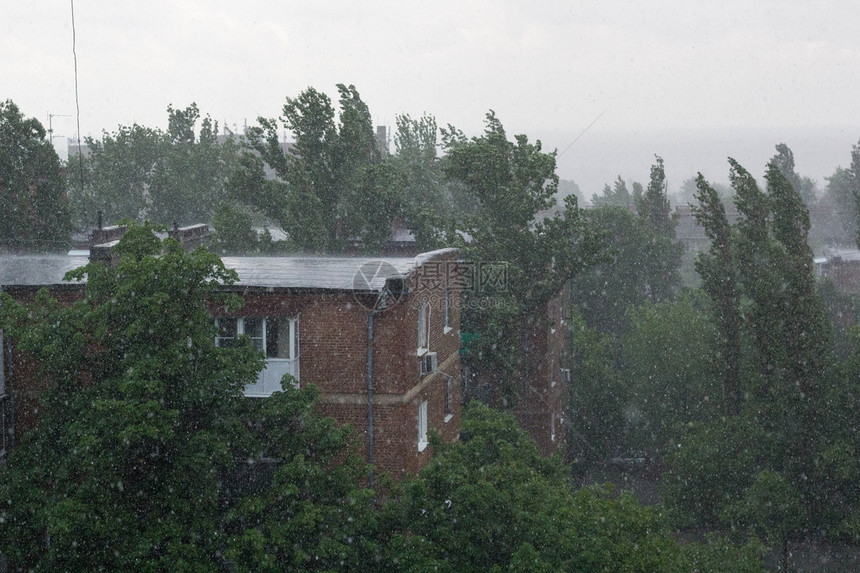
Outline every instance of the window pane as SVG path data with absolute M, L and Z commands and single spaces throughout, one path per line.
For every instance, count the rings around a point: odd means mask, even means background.
M 280 319 L 268 319 L 266 327 L 266 354 L 268 358 L 279 358 L 286 359 L 291 358 L 290 353 L 290 318 L 282 318 Z
M 428 412 L 426 399 L 420 403 L 418 411 L 418 446 L 419 450 L 423 450 L 427 444 L 427 440 L 428 422 L 427 418 Z
M 419 311 L 418 328 L 418 348 L 427 348 L 428 346 L 427 342 L 428 304 L 423 304 Z
M 264 340 L 263 337 L 263 328 L 264 318 L 255 317 L 253 318 L 244 318 L 244 334 L 252 339 L 254 347 L 261 351 L 264 351 L 263 344 Z
M 216 345 L 220 347 L 230 347 L 234 345 L 237 332 L 237 320 L 234 318 L 218 318 L 216 322 L 220 332 L 216 340 Z

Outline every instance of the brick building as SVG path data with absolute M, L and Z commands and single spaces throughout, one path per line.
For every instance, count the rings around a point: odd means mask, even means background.
M 354 427 L 370 460 L 377 468 L 398 475 L 416 473 L 431 457 L 427 434 L 435 429 L 446 442 L 458 439 L 460 424 L 459 293 L 437 278 L 439 269 L 456 266 L 458 252 L 452 248 L 410 257 L 365 258 L 305 257 L 224 257 L 224 264 L 238 273 L 239 283 L 226 288 L 244 295 L 245 305 L 236 317 L 213 311 L 221 331 L 215 343 L 227 346 L 237 335 L 247 335 L 266 356 L 266 365 L 257 382 L 244 389 L 249 399 L 264 398 L 278 389 L 282 375 L 291 374 L 299 385 L 313 383 L 321 389 L 321 412 Z M 64 283 L 61 278 L 69 270 L 84 265 L 88 259 L 82 256 L 34 256 L 30 257 L 0 257 L 0 288 L 19 300 L 30 300 L 39 288 L 48 287 L 59 300 L 70 302 L 81 296 L 85 285 Z M 3 446 L 13 444 L 14 435 L 35 427 L 39 392 L 43 390 L 33 364 L 27 362 L 7 339 L 0 368 L 0 412 L 3 416 Z

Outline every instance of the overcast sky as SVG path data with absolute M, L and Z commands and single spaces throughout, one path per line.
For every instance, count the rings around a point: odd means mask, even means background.
M 386 1 L 338 2 L 159 0 L 136 2 L 76 0 L 75 11 L 81 134 L 94 136 L 133 123 L 165 128 L 168 103 L 181 108 L 195 101 L 203 112 L 228 127 L 279 115 L 285 98 L 312 86 L 335 97 L 337 83 L 355 84 L 378 124 L 393 126 L 396 114 L 433 114 L 441 125 L 451 123 L 471 135 L 479 135 L 485 113 L 493 108 L 510 134 L 523 133 L 560 152 L 559 176 L 577 181 L 588 195 L 618 175 L 645 182 L 654 153 L 664 156 L 670 186 L 701 171 L 715 181 L 727 180 L 726 156 L 732 155 L 754 173 L 761 173 L 777 142 L 785 141 L 794 151 L 800 173 L 819 180 L 850 160 L 850 147 L 860 139 L 860 3 L 851 1 L 612 1 Z M 0 0 L 0 99 L 11 99 L 27 114 L 47 123 L 48 114 L 75 114 L 74 69 L 70 2 L 58 0 Z M 75 137 L 74 117 L 54 117 L 55 135 Z

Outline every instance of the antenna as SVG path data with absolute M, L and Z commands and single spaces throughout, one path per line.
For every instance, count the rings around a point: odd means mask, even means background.
M 47 113 L 48 121 L 48 128 L 47 132 L 48 136 L 48 141 L 53 144 L 53 138 L 61 136 L 54 136 L 53 133 L 52 123 L 52 119 L 56 117 L 72 117 L 72 115 L 60 114 L 55 114 Z

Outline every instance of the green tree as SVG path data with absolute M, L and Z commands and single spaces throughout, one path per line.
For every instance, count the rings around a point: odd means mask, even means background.
M 681 435 L 688 424 L 711 419 L 720 412 L 722 404 L 722 389 L 715 383 L 713 353 L 717 335 L 704 309 L 704 301 L 694 292 L 685 293 L 674 301 L 645 305 L 629 309 L 631 327 L 622 341 L 622 370 L 630 386 L 631 400 L 630 406 L 636 415 L 631 440 L 646 451 L 658 454 L 665 452 L 668 446 Z
M 850 521 L 856 506 L 856 488 L 843 481 L 856 470 L 849 459 L 857 444 L 850 435 L 857 414 L 852 380 L 835 365 L 831 329 L 812 271 L 812 253 L 807 242 L 810 225 L 807 208 L 796 189 L 773 161 L 767 166 L 767 192 L 761 190 L 750 173 L 730 158 L 730 174 L 740 218 L 732 228 L 725 222 L 718 197 L 703 179 L 699 180 L 700 215 L 713 241 L 711 250 L 699 260 L 714 316 L 723 337 L 721 367 L 727 375 L 726 336 L 739 336 L 739 404 L 728 411 L 737 413 L 712 422 L 694 425 L 667 458 L 668 472 L 665 476 L 670 504 L 695 521 L 762 532 L 782 543 L 820 528 L 832 531 L 851 531 Z M 736 294 L 726 287 L 727 281 L 735 284 Z
M 606 184 L 601 195 L 593 194 L 591 202 L 594 207 L 609 205 L 630 208 L 634 206 L 633 198 L 627 188 L 626 183 L 619 174 L 613 188 Z
M 168 130 L 164 131 L 138 125 L 120 126 L 116 132 L 103 134 L 101 140 L 86 138 L 91 155 L 83 161 L 85 170 L 83 186 L 75 177 L 70 182 L 69 193 L 74 207 L 76 222 L 82 228 L 94 227 L 96 212 L 102 211 L 105 221 L 112 223 L 125 219 L 141 222 L 146 219 L 166 225 L 209 222 L 215 207 L 225 198 L 227 177 L 237 160 L 238 147 L 231 137 L 219 143 L 217 122 L 213 122 L 208 116 L 202 120 L 198 134 L 196 125 L 201 116 L 197 105 L 193 103 L 183 110 L 168 106 Z
M 702 288 L 709 297 L 712 304 L 712 316 L 720 334 L 720 346 L 718 358 L 723 379 L 723 394 L 726 414 L 739 415 L 741 407 L 741 335 L 742 321 L 738 280 L 732 247 L 732 229 L 727 220 L 725 209 L 715 188 L 709 185 L 700 172 L 696 180 L 698 206 L 693 206 L 692 211 L 697 221 L 704 229 L 711 244 L 708 251 L 700 253 L 694 265 L 702 280 Z
M 588 325 L 602 333 L 620 337 L 628 328 L 627 308 L 644 303 L 647 299 L 648 285 L 644 262 L 643 248 L 649 241 L 650 233 L 629 209 L 616 206 L 602 206 L 586 211 L 584 215 L 591 225 L 602 233 L 606 244 L 607 259 L 573 277 L 569 289 L 570 304 L 577 307 Z
M 33 308 L 20 307 L 7 297 L 3 304 L 4 330 L 19 342 L 21 349 L 42 363 L 42 374 L 54 382 L 42 399 L 40 428 L 25 435 L 11 457 L 3 481 L 2 551 L 23 568 L 85 570 L 97 565 L 109 569 L 135 569 L 146 563 L 153 567 L 210 569 L 217 566 L 218 516 L 224 493 L 220 478 L 232 467 L 241 448 L 244 425 L 236 415 L 244 384 L 254 380 L 263 362 L 249 346 L 221 350 L 214 345 L 215 329 L 207 304 L 218 302 L 236 304 L 219 296 L 219 283 L 231 284 L 236 274 L 225 269 L 217 257 L 201 250 L 188 255 L 175 240 L 164 241 L 165 253 L 155 257 L 162 245 L 147 226 L 131 228 L 117 247 L 123 258 L 115 269 L 94 262 L 68 275 L 73 278 L 87 277 L 86 298 L 64 308 L 42 291 Z
M 472 355 L 483 361 L 483 372 L 492 372 L 502 385 L 507 380 L 528 379 L 527 371 L 539 360 L 534 348 L 532 333 L 546 323 L 546 304 L 560 293 L 569 279 L 600 258 L 602 244 L 583 216 L 573 196 L 566 196 L 564 210 L 542 219 L 538 214 L 555 205 L 558 178 L 555 172 L 555 153 L 544 153 L 539 141 L 533 144 L 523 134 L 510 141 L 500 121 L 491 110 L 487 115 L 485 133 L 468 141 L 451 127 L 442 131 L 447 151 L 446 176 L 461 182 L 478 206 L 476 212 L 464 218 L 459 228 L 472 238 L 468 244 L 459 237 L 452 237 L 473 261 L 508 264 L 505 285 L 485 285 L 481 295 L 491 297 L 491 307 L 463 313 L 463 331 L 482 333 L 481 345 Z M 505 394 L 519 391 L 510 387 Z M 506 400 L 515 400 L 515 396 L 507 395 Z M 507 376 L 518 370 L 519 375 Z
M 450 230 L 450 222 L 462 219 L 463 215 L 474 211 L 474 206 L 463 200 L 463 193 L 457 184 L 445 178 L 443 164 L 447 158 L 437 156 L 438 138 L 438 127 L 434 117 L 426 114 L 416 120 L 408 115 L 400 115 L 396 117 L 397 130 L 394 137 L 396 151 L 395 162 L 405 175 L 407 180 L 404 190 L 403 220 L 406 226 L 414 235 L 418 248 L 423 249 L 435 248 L 443 242 L 445 230 Z
M 339 110 L 337 118 L 329 96 L 310 87 L 294 98 L 287 98 L 282 117 L 283 125 L 293 133 L 296 144 L 287 152 L 279 145 L 277 120 L 260 118 L 259 125 L 250 129 L 246 137 L 246 150 L 231 180 L 237 200 L 259 211 L 283 229 L 293 245 L 302 250 L 322 252 L 341 252 L 355 242 L 367 250 L 375 250 L 390 233 L 392 222 L 398 213 L 405 182 L 395 167 L 388 165 L 390 159 L 383 156 L 373 129 L 371 115 L 355 87 L 338 84 Z M 267 178 L 265 170 L 268 165 L 273 176 Z
M 577 381 L 568 388 L 568 404 L 566 417 L 569 427 L 567 434 L 567 457 L 580 467 L 590 462 L 607 459 L 622 452 L 628 444 L 625 412 L 630 398 L 630 392 L 615 364 L 616 342 L 614 337 L 602 334 L 590 326 L 576 313 L 568 322 L 571 353 L 571 380 Z
M 806 508 L 802 502 L 799 493 L 790 480 L 775 472 L 766 469 L 760 472 L 745 493 L 744 498 L 728 506 L 725 511 L 728 519 L 744 525 L 780 547 L 782 571 L 788 571 L 788 544 L 790 537 L 802 527 L 808 518 Z
M 650 300 L 656 302 L 666 300 L 672 297 L 680 285 L 679 269 L 684 248 L 683 244 L 677 241 L 675 231 L 678 215 L 673 213 L 667 196 L 666 181 L 663 159 L 656 155 L 656 163 L 651 167 L 650 180 L 645 192 L 635 199 L 635 205 L 638 216 L 647 229 L 652 233 L 650 239 L 644 247 L 643 260 Z
M 718 562 L 717 555 L 732 553 L 736 570 L 761 571 L 760 557 L 721 546 L 693 545 L 683 548 L 670 539 L 653 509 L 640 506 L 629 494 L 616 495 L 610 487 L 593 487 L 575 490 L 558 456 L 543 459 L 535 444 L 511 417 L 474 402 L 465 409 L 460 442 L 434 445 L 435 455 L 418 479 L 408 482 L 396 504 L 394 533 L 387 541 L 381 564 L 385 570 L 499 571 L 503 570 L 536 571 L 663 571 L 686 570 L 717 571 L 726 564 Z
M 161 135 L 159 158 L 153 168 L 148 190 L 150 200 L 149 217 L 162 224 L 191 224 L 209 221 L 216 206 L 227 197 L 225 186 L 228 174 L 232 172 L 238 152 L 238 146 L 231 137 L 222 143 L 218 142 L 218 124 L 208 116 L 202 120 L 198 134 L 194 134 L 200 115 L 197 105 L 193 103 L 184 110 L 168 107 L 169 122 L 167 132 Z
M 161 135 L 160 131 L 135 124 L 131 127 L 121 126 L 113 134 L 103 133 L 101 140 L 86 138 L 89 156 L 83 160 L 84 182 L 73 176 L 69 182 L 69 197 L 74 209 L 75 224 L 81 228 L 91 228 L 95 226 L 98 210 L 103 213 L 104 220 L 111 223 L 124 219 L 142 221 L 147 209 L 147 194 L 154 167 L 159 159 Z M 76 158 L 70 160 L 77 163 Z
M 62 306 L 43 290 L 33 305 L 23 306 L 4 295 L 1 325 L 22 350 L 41 364 L 41 374 L 52 383 L 41 399 L 39 428 L 24 435 L 0 472 L 0 550 L 16 568 L 31 570 L 308 570 L 354 560 L 349 540 L 370 522 L 362 521 L 370 495 L 357 487 L 364 467 L 348 450 L 350 431 L 313 412 L 317 394 L 313 388 L 288 389 L 265 400 L 246 400 L 241 392 L 263 366 L 263 356 L 245 339 L 233 348 L 216 348 L 212 306 L 237 311 L 242 301 L 221 288 L 236 281 L 235 272 L 225 269 L 219 258 L 203 249 L 188 254 L 173 239 L 158 240 L 148 225 L 131 227 L 117 247 L 121 257 L 116 268 L 95 262 L 68 274 L 71 279 L 87 278 L 85 297 L 70 306 Z
M 369 570 L 362 563 L 371 564 L 380 551 L 374 534 L 381 527 L 379 514 L 372 509 L 372 491 L 359 486 L 367 474 L 366 463 L 357 456 L 355 448 L 346 449 L 353 443 L 351 427 L 338 425 L 330 418 L 324 418 L 314 411 L 319 392 L 312 386 L 298 389 L 289 388 L 264 400 L 248 400 L 244 416 L 256 426 L 254 463 L 247 466 L 248 473 L 256 477 L 235 505 L 224 513 L 224 532 L 227 537 L 225 553 L 232 571 L 304 571 Z
M 232 202 L 224 201 L 215 209 L 212 219 L 212 225 L 214 229 L 211 245 L 213 251 L 222 255 L 232 255 L 253 254 L 268 250 L 270 246 L 270 239 L 261 238 L 253 227 L 251 215 Z
M 70 216 L 60 161 L 40 122 L 34 118 L 26 118 L 11 100 L 0 103 L 0 211 L 3 215 L 3 223 L 0 227 L 0 249 L 37 252 L 67 250 L 70 236 Z
M 824 225 L 828 243 L 838 245 L 851 245 L 856 243 L 857 233 L 857 208 L 852 185 L 854 180 L 852 171 L 838 166 L 831 176 L 826 178 L 827 183 L 820 203 L 829 214 L 829 219 L 825 221 Z M 860 160 L 857 165 L 860 167 Z
M 776 149 L 777 153 L 772 157 L 770 161 L 790 183 L 796 192 L 807 206 L 813 205 L 816 201 L 817 190 L 815 182 L 808 177 L 801 176 L 796 172 L 794 155 L 791 149 L 784 143 L 776 144 Z

